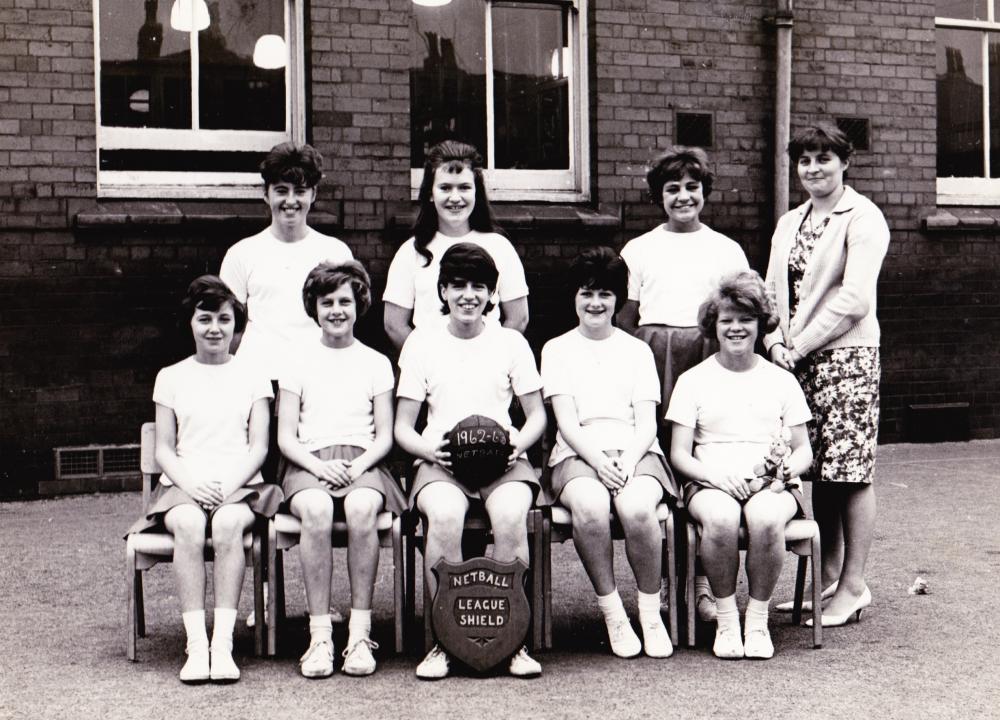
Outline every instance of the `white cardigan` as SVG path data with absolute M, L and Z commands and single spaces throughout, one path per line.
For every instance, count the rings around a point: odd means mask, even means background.
M 766 283 L 774 294 L 780 322 L 776 330 L 765 337 L 764 342 L 768 351 L 774 344 L 783 342 L 803 356 L 818 350 L 845 347 L 878 347 L 880 339 L 880 330 L 876 316 L 876 290 L 878 275 L 889 244 L 890 234 L 885 218 L 876 205 L 848 186 L 832 212 L 827 226 L 809 258 L 800 288 L 800 298 L 796 315 L 789 318 L 789 290 L 788 269 L 789 255 L 797 232 L 812 203 L 808 201 L 782 216 L 773 234 Z

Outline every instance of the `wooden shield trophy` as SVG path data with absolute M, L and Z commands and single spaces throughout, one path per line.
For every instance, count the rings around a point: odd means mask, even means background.
M 530 623 L 530 611 L 522 580 L 527 567 L 521 560 L 504 563 L 480 556 L 458 564 L 442 559 L 432 568 L 438 579 L 438 588 L 433 603 L 431 616 L 437 640 L 449 653 L 475 670 L 483 672 L 510 658 L 523 645 Z

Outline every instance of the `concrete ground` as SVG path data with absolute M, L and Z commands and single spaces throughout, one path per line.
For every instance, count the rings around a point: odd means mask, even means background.
M 381 644 L 378 673 L 362 680 L 339 675 L 318 682 L 299 677 L 296 662 L 305 645 L 304 599 L 294 550 L 286 562 L 290 623 L 274 660 L 252 657 L 252 633 L 240 623 L 235 650 L 244 677 L 237 685 L 186 687 L 177 680 L 185 643 L 170 566 L 155 567 L 146 578 L 147 637 L 140 640 L 136 664 L 125 660 L 125 567 L 122 535 L 140 508 L 138 494 L 103 495 L 0 504 L 0 618 L 0 718 L 308 718 L 312 717 L 669 718 L 1000 718 L 1000 440 L 959 444 L 882 446 L 877 471 L 879 518 L 867 577 L 875 600 L 860 623 L 826 631 L 824 648 L 812 650 L 810 629 L 790 626 L 787 616 L 772 614 L 772 632 L 778 654 L 770 661 L 723 662 L 712 657 L 705 631 L 697 649 L 679 648 L 669 660 L 621 660 L 611 657 L 593 594 L 570 542 L 554 550 L 555 651 L 537 654 L 544 667 L 543 677 L 529 682 L 500 675 L 484 678 L 458 677 L 426 684 L 413 677 L 419 653 L 392 655 L 391 579 L 385 554 L 377 585 L 374 637 Z M 620 586 L 634 620 L 634 585 L 618 542 L 616 556 Z M 335 563 L 336 605 L 347 607 L 345 559 L 339 551 Z M 787 563 L 775 598 L 790 598 L 795 563 Z M 909 595 L 907 589 L 918 575 L 928 580 L 929 595 Z M 248 573 L 240 619 L 252 605 Z M 334 639 L 341 648 L 347 629 L 338 627 Z

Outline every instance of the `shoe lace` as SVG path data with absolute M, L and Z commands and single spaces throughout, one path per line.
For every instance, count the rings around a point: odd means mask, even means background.
M 362 638 L 351 645 L 342 652 L 342 657 L 346 658 L 356 650 L 359 646 L 366 645 L 370 651 L 379 650 L 379 644 L 369 638 Z
M 307 662 L 314 652 L 317 652 L 320 647 L 327 645 L 332 647 L 332 643 L 326 639 L 312 642 L 300 659 L 300 664 Z M 332 656 L 332 651 L 330 653 Z

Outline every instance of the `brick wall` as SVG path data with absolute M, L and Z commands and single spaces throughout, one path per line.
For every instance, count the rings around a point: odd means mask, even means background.
M 138 425 L 152 416 L 151 383 L 157 369 L 189 351 L 183 333 L 174 328 L 174 305 L 185 284 L 198 273 L 216 271 L 227 246 L 265 224 L 263 204 L 236 203 L 235 219 L 178 224 L 155 206 L 144 206 L 145 221 L 85 229 L 74 227 L 75 216 L 95 203 L 92 9 L 89 0 L 0 0 L 0 416 L 0 497 L 72 489 L 43 485 L 53 477 L 51 448 L 57 445 L 135 442 Z M 885 209 L 894 237 L 881 278 L 879 304 L 884 334 L 883 441 L 904 438 L 906 405 L 913 403 L 969 402 L 974 437 L 1000 435 L 1000 350 L 995 342 L 1000 306 L 995 280 L 1000 263 L 996 230 L 926 233 L 920 219 L 935 210 L 934 2 L 797 0 L 794 34 L 793 126 L 836 116 L 866 117 L 871 123 L 872 150 L 857 154 L 848 181 Z M 558 287 L 560 269 L 584 246 L 601 243 L 618 246 L 661 220 L 660 209 L 644 200 L 644 167 L 654 152 L 672 142 L 676 110 L 712 113 L 717 187 L 706 207 L 706 222 L 740 241 L 757 269 L 766 263 L 771 222 L 774 44 L 770 0 L 719 0 L 697 6 L 664 0 L 590 0 L 589 31 L 592 210 L 621 223 L 525 222 L 524 206 L 499 206 L 499 214 L 523 218 L 510 227 L 532 286 L 529 338 L 536 347 L 572 323 L 571 308 Z M 412 212 L 409 196 L 409 0 L 312 0 L 308 24 L 309 136 L 330 162 L 318 209 L 339 219 L 338 233 L 370 268 L 379 295 L 389 260 L 406 233 L 394 223 Z M 359 336 L 384 348 L 379 304 L 359 325 Z M 793 202 L 803 199 L 793 177 Z

